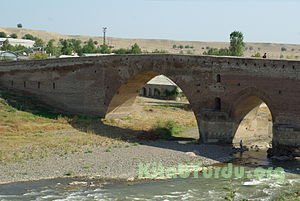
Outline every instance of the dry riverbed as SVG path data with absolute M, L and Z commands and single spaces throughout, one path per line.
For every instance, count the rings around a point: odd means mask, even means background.
M 35 180 L 50 178 L 84 176 L 94 178 L 121 179 L 128 180 L 136 179 L 138 175 L 138 165 L 141 163 L 145 164 L 150 163 L 161 163 L 165 167 L 178 167 L 178 164 L 188 164 L 200 162 L 204 165 L 209 165 L 221 162 L 227 161 L 231 158 L 230 154 L 232 150 L 228 147 L 217 146 L 213 145 L 185 144 L 185 142 L 156 140 L 158 141 L 143 141 L 131 143 L 127 142 L 123 142 L 118 144 L 107 146 L 95 146 L 87 145 L 83 146 L 76 152 L 67 152 L 63 155 L 59 155 L 54 152 L 43 158 L 35 158 L 17 162 L 3 163 L 0 164 L 0 182 L 3 183 L 20 181 Z
M 201 162 L 205 165 L 221 162 L 230 159 L 231 148 L 227 147 L 201 145 L 197 144 L 198 135 L 194 113 L 188 109 L 188 103 L 184 102 L 160 101 L 156 102 L 152 99 L 138 98 L 131 113 L 116 119 L 103 119 L 61 115 L 45 106 L 32 98 L 25 97 L 0 90 L 0 183 L 45 179 L 47 178 L 83 176 L 101 178 L 130 179 L 137 177 L 139 163 L 162 163 L 165 167 L 176 166 L 181 163 Z

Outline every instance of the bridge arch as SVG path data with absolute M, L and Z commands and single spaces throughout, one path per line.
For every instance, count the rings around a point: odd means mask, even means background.
M 271 101 L 268 95 L 260 90 L 253 88 L 249 88 L 239 93 L 241 95 L 237 99 L 232 105 L 231 112 L 230 114 L 234 124 L 233 129 L 233 133 L 232 140 L 233 138 L 233 143 L 237 143 L 241 139 L 245 138 L 247 142 L 250 138 L 252 141 L 261 139 L 263 141 L 269 143 L 272 141 L 273 131 L 273 123 L 275 119 L 273 106 Z
M 127 76 L 123 80 L 119 81 L 119 84 L 113 88 L 113 92 L 110 92 L 106 100 L 107 104 L 107 108 L 106 112 L 105 117 L 108 118 L 114 117 L 121 113 L 121 114 L 131 110 L 131 106 L 135 103 L 136 98 L 140 93 L 141 88 L 145 94 L 145 84 L 153 78 L 159 75 L 163 75 L 175 83 L 182 91 L 189 103 L 190 110 L 193 111 L 197 123 L 197 127 L 199 128 L 199 123 L 197 113 L 197 108 L 194 108 L 192 103 L 193 95 L 193 91 L 190 86 L 192 86 L 190 82 L 172 75 L 165 71 L 160 72 L 152 70 L 143 70 L 136 72 L 132 72 L 132 76 Z M 147 96 L 154 96 L 158 94 L 163 92 L 156 88 L 152 89 L 150 87 L 147 92 Z M 200 139 L 200 133 L 198 129 L 199 135 Z

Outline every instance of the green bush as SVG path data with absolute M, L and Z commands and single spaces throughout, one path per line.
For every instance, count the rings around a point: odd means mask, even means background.
M 258 52 L 251 56 L 252 57 L 257 57 L 257 58 L 261 57 L 261 54 Z
M 281 47 L 281 51 L 287 51 L 287 48 L 283 47 Z
M 155 125 L 153 127 L 151 131 L 155 134 L 161 139 L 170 139 L 175 136 L 181 133 L 183 129 L 182 128 L 178 123 L 172 120 L 169 120 L 165 121 L 157 121 Z
M 47 59 L 48 57 L 48 55 L 44 53 L 35 53 L 31 55 L 30 54 L 30 59 L 36 60 Z

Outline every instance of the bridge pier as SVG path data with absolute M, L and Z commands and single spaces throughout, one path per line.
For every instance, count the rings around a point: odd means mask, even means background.
M 276 124 L 274 125 L 273 126 L 273 136 L 272 149 L 269 150 L 269 155 L 271 156 L 275 155 L 276 156 L 287 156 L 300 157 L 300 128 L 293 126 L 295 125 L 283 124 Z
M 199 125 L 200 136 L 200 140 L 202 143 L 223 144 L 232 144 L 234 123 L 231 119 L 230 121 L 228 114 L 226 112 L 216 111 L 212 111 L 206 110 L 208 111 L 202 111 L 198 119 Z

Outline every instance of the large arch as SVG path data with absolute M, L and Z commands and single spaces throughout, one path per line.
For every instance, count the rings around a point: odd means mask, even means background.
M 240 123 L 243 118 L 252 110 L 260 105 L 260 104 L 265 103 L 268 107 L 270 110 L 272 117 L 273 121 L 275 121 L 275 109 L 270 98 L 268 94 L 256 88 L 251 87 L 241 91 L 236 95 L 236 97 L 232 103 L 230 109 L 230 116 L 234 121 L 236 123 Z
M 275 117 L 274 118 L 273 108 L 267 94 L 255 88 L 249 88 L 242 91 L 240 97 L 233 103 L 230 114 L 233 121 L 233 128 L 232 139 L 234 143 L 237 133 L 239 138 L 244 135 L 239 132 L 246 132 L 246 135 L 251 134 L 252 136 L 244 136 L 246 139 L 251 137 L 254 138 L 259 135 L 261 136 L 258 129 L 258 113 L 264 112 L 266 116 L 270 115 L 270 118 L 266 117 L 267 121 L 271 121 L 271 127 L 268 122 L 263 122 L 263 126 L 266 127 L 264 131 L 265 139 L 268 135 L 273 136 L 272 129 L 274 123 Z M 254 121 L 256 123 L 255 128 L 250 128 Z M 248 132 L 247 129 L 253 130 Z M 247 126 L 244 128 L 242 127 Z M 254 140 L 256 139 L 251 139 Z
M 119 87 L 113 92 L 111 96 L 107 103 L 109 103 L 107 108 L 105 118 L 113 118 L 117 117 L 118 118 L 123 116 L 128 115 L 128 111 L 131 111 L 131 107 L 134 103 L 137 97 L 140 93 L 140 90 L 144 88 L 145 84 L 153 78 L 159 75 L 165 75 L 169 79 L 173 81 L 180 88 L 181 88 L 183 93 L 186 97 L 189 103 L 190 110 L 194 112 L 193 113 L 197 123 L 197 127 L 199 128 L 199 124 L 197 112 L 190 101 L 192 98 L 190 91 L 188 89 L 189 83 L 182 80 L 177 80 L 178 82 L 175 81 L 176 77 L 171 77 L 173 76 L 166 73 L 160 73 L 156 71 L 140 71 L 142 72 L 137 72 L 132 76 L 128 77 L 120 83 Z M 198 128 L 199 138 L 201 137 L 200 130 Z M 153 91 L 152 89 L 152 93 L 154 93 Z

